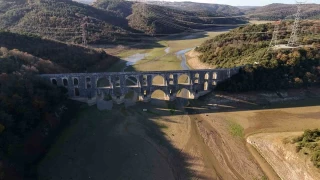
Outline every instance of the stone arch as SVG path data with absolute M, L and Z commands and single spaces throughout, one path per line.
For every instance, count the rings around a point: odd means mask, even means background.
M 133 76 L 130 76 L 126 78 L 126 82 L 125 82 L 127 87 L 138 87 L 139 85 L 137 78 Z
M 54 78 L 53 79 L 52 77 L 51 82 L 53 85 L 58 85 L 57 80 Z
M 151 99 L 156 99 L 165 100 L 166 98 L 166 94 L 163 90 L 159 89 L 155 90 L 151 93 Z
M 103 78 L 99 78 L 97 81 L 97 87 L 100 88 L 111 88 L 111 84 L 109 79 L 105 77 L 101 77 Z
M 66 78 L 64 78 L 62 79 L 63 83 L 64 86 L 68 86 L 68 79 Z
M 73 84 L 74 86 L 78 86 L 79 84 L 79 79 L 75 77 L 74 79 L 73 77 Z
M 190 84 L 190 79 L 189 75 L 185 74 L 181 74 L 178 78 L 178 84 Z
M 152 85 L 155 86 L 165 86 L 165 78 L 161 75 L 157 75 L 153 77 L 152 81 Z
M 177 91 L 177 93 L 176 97 L 188 99 L 190 98 L 190 92 L 191 94 L 190 90 L 189 90 L 185 88 L 181 88 L 181 89 Z

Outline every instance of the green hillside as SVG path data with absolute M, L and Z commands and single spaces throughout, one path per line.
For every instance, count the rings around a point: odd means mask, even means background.
M 294 15 L 297 11 L 297 6 L 292 4 L 280 4 L 276 3 L 278 4 L 271 4 L 266 6 L 260 7 L 255 8 L 247 10 L 246 13 L 249 18 L 263 20 L 274 20 L 293 19 Z M 320 4 L 305 4 L 300 6 L 302 10 L 301 13 L 301 17 L 304 19 L 319 19 L 320 13 Z
M 100 67 L 103 70 L 107 69 L 110 65 L 118 60 L 118 59 L 105 53 L 104 51 L 100 51 L 75 45 L 67 44 L 51 40 L 44 39 L 40 37 L 31 35 L 23 35 L 14 33 L 4 32 L 0 32 L 0 47 L 6 48 L 10 50 L 17 49 L 20 51 L 25 52 L 34 56 L 42 59 L 49 60 L 54 63 L 62 67 L 69 72 L 80 72 L 93 70 L 98 71 Z
M 315 27 L 319 25 L 319 21 L 304 21 L 302 24 L 303 29 L 300 38 L 302 44 L 309 45 L 308 47 L 289 49 L 271 49 L 267 51 L 272 36 L 273 24 L 249 25 L 237 28 L 228 33 L 216 37 L 207 41 L 195 50 L 201 53 L 200 60 L 204 62 L 220 68 L 227 68 L 239 66 L 245 66 L 239 74 L 229 81 L 219 86 L 220 89 L 233 91 L 256 90 L 273 90 L 281 88 L 286 88 L 308 86 L 312 84 L 316 84 L 320 82 L 320 53 L 319 55 L 320 38 L 319 33 L 315 33 Z M 290 35 L 292 22 L 282 22 L 280 26 L 280 36 L 279 34 L 280 43 L 286 43 Z

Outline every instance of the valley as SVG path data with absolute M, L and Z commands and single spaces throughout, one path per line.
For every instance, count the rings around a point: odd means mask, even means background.
M 51 177 L 52 179 L 77 177 L 79 179 L 99 179 L 103 178 L 112 179 L 139 179 L 143 178 L 154 179 L 274 179 L 279 179 L 279 170 L 270 165 L 252 146 L 246 143 L 246 138 L 255 134 L 276 132 L 299 131 L 320 126 L 318 119 L 320 103 L 318 89 L 314 89 L 311 97 L 305 94 L 300 95 L 297 91 L 293 91 L 283 99 L 274 93 L 267 92 L 230 94 L 221 92 L 217 92 L 195 101 L 189 101 L 188 106 L 178 101 L 174 102 L 166 102 L 162 100 L 163 94 L 159 92 L 154 93 L 150 103 L 144 103 L 140 102 L 130 107 L 119 105 L 114 106 L 112 111 L 98 111 L 93 107 L 83 107 L 77 118 L 73 119 L 69 128 L 64 131 L 47 155 L 38 166 L 40 180 Z M 177 56 L 177 52 L 185 52 L 198 46 L 206 40 L 228 31 L 211 31 L 168 37 L 162 39 L 158 38 L 154 46 L 147 43 L 139 43 L 131 45 L 101 46 L 107 53 L 118 57 L 122 60 L 112 66 L 108 71 L 123 71 L 175 70 L 183 69 L 181 57 Z M 301 114 L 316 114 L 307 118 L 304 123 L 300 122 Z M 295 101 L 291 99 L 297 97 L 301 100 Z M 272 102 L 266 106 L 265 102 Z M 296 115 L 295 111 L 301 113 Z M 78 174 L 80 168 L 82 173 Z M 147 108 L 147 112 L 142 111 Z
M 167 2 L 153 1 L 148 3 L 120 0 L 83 0 L 79 3 L 71 0 L 0 0 L 0 180 L 38 179 L 42 180 L 75 179 L 130 179 L 134 180 L 149 179 L 211 179 L 250 179 L 254 180 L 279 179 L 318 179 L 320 172 L 319 133 L 307 129 L 320 128 L 320 55 L 319 17 L 318 4 L 304 6 L 301 20 L 298 45 L 286 48 L 293 31 L 294 5 L 274 4 L 260 7 L 220 5 L 189 2 Z M 167 73 L 167 80 L 150 71 L 165 71 L 187 70 Z M 138 92 L 126 90 L 130 87 L 139 88 Z M 120 104 L 122 96 L 129 102 Z M 223 69 L 218 78 L 216 69 Z M 242 67 L 237 71 L 229 71 L 235 67 Z M 204 72 L 196 69 L 212 69 Z M 275 23 L 279 18 L 284 20 Z

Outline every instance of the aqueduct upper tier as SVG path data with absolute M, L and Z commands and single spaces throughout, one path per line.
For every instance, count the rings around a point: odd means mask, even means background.
M 195 99 L 213 90 L 218 83 L 227 79 L 238 72 L 240 68 L 235 68 L 231 69 L 216 69 L 194 70 L 161 71 L 139 72 L 111 72 L 89 73 L 52 74 L 44 74 L 40 76 L 46 79 L 56 86 L 64 86 L 68 91 L 68 96 L 72 99 L 93 103 L 97 100 L 107 96 L 111 98 L 119 104 L 124 102 L 124 98 L 128 93 L 133 92 L 137 95 L 137 100 L 142 101 L 149 101 L 151 98 L 151 94 L 157 90 L 162 90 L 164 93 L 164 100 L 174 100 L 178 92 L 182 89 L 187 89 L 189 92 L 186 98 Z

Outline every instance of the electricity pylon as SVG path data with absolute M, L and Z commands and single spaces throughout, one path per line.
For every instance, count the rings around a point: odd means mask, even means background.
M 300 27 L 300 23 L 301 17 L 300 18 L 301 12 L 301 8 L 302 4 L 303 4 L 307 1 L 301 2 L 296 1 L 297 9 L 297 13 L 295 15 L 295 20 L 292 26 L 292 32 L 290 38 L 288 42 L 288 46 L 294 47 L 299 45 L 299 40 L 298 36 Z
M 269 49 L 274 46 L 278 45 L 278 41 L 279 27 L 281 23 L 280 19 L 279 21 L 277 21 L 273 24 L 275 24 L 273 33 L 271 41 L 269 45 Z

